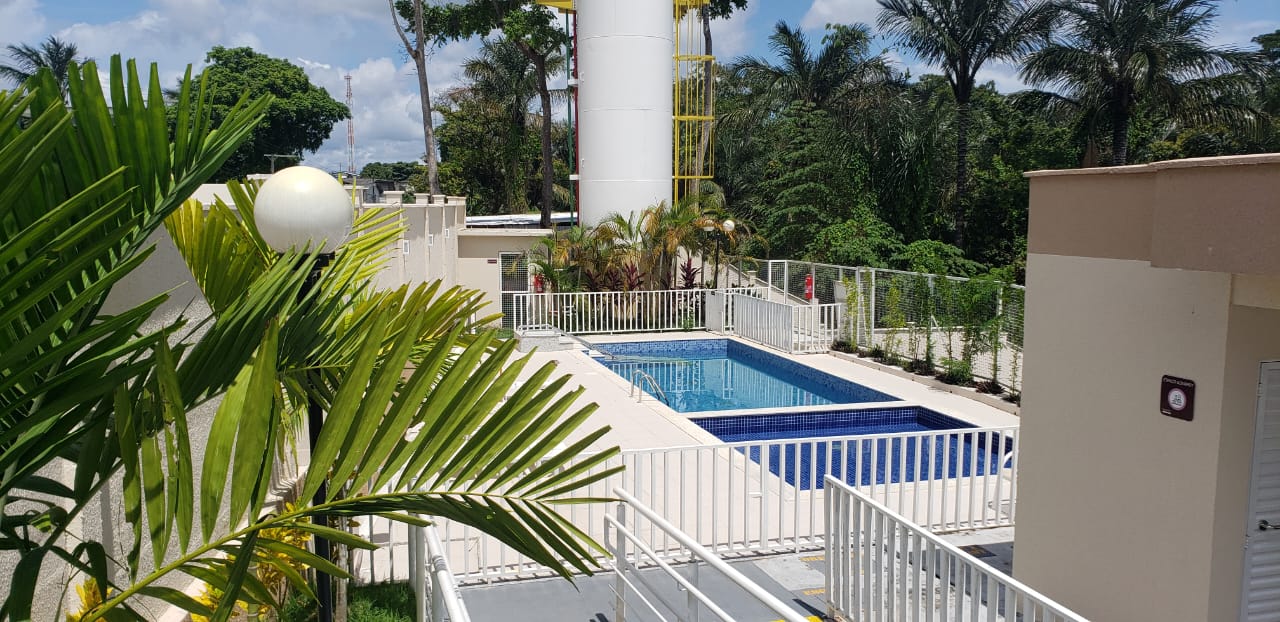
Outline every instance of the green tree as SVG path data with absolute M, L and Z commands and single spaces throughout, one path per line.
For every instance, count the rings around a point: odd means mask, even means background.
M 424 6 L 424 0 L 387 0 L 397 34 L 407 54 L 414 61 L 420 94 L 420 105 L 424 134 L 425 151 L 424 155 L 427 171 L 427 191 L 434 196 L 440 194 L 440 185 L 438 179 L 438 159 L 434 125 L 432 114 L 433 107 L 427 70 L 427 58 L 436 41 L 429 37 L 425 24 L 425 13 L 431 9 Z M 399 19 L 405 19 L 409 23 L 408 33 Z
M 299 299 L 309 260 L 293 252 L 280 256 L 258 236 L 253 218 L 256 186 L 230 185 L 236 208 L 185 201 L 245 141 L 269 110 L 270 98 L 241 99 L 216 126 L 209 122 L 214 93 L 183 80 L 170 125 L 155 65 L 146 85 L 116 57 L 112 61 L 110 85 L 119 90 L 103 96 L 95 64 L 72 70 L 68 88 L 77 108 L 65 106 L 52 73 L 44 69 L 18 93 L 0 92 L 0 174 L 10 181 L 0 199 L 6 225 L 0 229 L 0 301 L 0 370 L 0 546 L 20 556 L 2 609 L 7 619 L 30 620 L 36 587 L 61 580 L 53 565 L 66 564 L 94 581 L 98 603 L 79 619 L 144 619 L 140 598 L 155 598 L 214 620 L 227 620 L 237 600 L 278 606 L 247 573 L 253 563 L 272 566 L 304 595 L 312 591 L 285 557 L 342 577 L 344 570 L 275 536 L 282 529 L 320 535 L 360 549 L 377 546 L 311 519 L 376 514 L 421 525 L 412 513 L 446 517 L 494 535 L 523 554 L 560 572 L 588 571 L 594 544 L 566 525 L 553 509 L 572 491 L 595 478 L 568 466 L 604 429 L 550 454 L 595 408 L 569 409 L 581 390 L 561 393 L 568 379 L 543 366 L 522 386 L 516 382 L 529 357 L 512 360 L 514 341 L 498 342 L 493 331 L 474 333 L 481 294 L 427 283 L 411 290 L 373 291 L 381 251 L 402 233 L 394 214 L 361 216 L 357 230 L 304 300 Z M 197 332 L 179 320 L 152 330 L 146 323 L 166 293 L 114 314 L 101 313 L 110 290 L 144 261 L 152 249 L 146 241 L 165 221 L 214 314 Z M 301 504 L 280 509 L 264 503 L 279 448 L 310 399 L 327 405 L 327 415 L 301 483 Z M 65 537 L 87 506 L 117 475 L 123 479 L 127 553 L 118 557 L 97 540 Z M 191 408 L 220 399 L 208 438 L 198 484 L 187 417 Z M 217 584 L 225 596 L 212 608 L 160 582 L 175 573 Z M 337 482 L 318 506 L 309 501 L 327 479 Z M 65 483 L 42 476 L 59 472 L 74 473 Z M 590 457 L 584 467 L 604 465 Z
M 504 130 L 498 144 L 504 156 L 508 183 L 504 189 L 505 212 L 524 213 L 528 205 L 524 195 L 524 185 L 527 178 L 524 167 L 525 146 L 529 123 L 529 108 L 534 98 L 541 97 L 541 86 L 536 68 L 528 59 L 517 44 L 503 37 L 483 40 L 480 56 L 467 60 L 464 66 L 465 76 L 471 81 L 469 87 L 473 95 L 492 103 L 498 109 Z M 555 172 L 542 166 L 543 191 L 548 180 L 554 185 Z M 543 119 L 536 119 L 539 135 L 539 146 L 542 146 Z M 562 57 L 557 55 L 549 59 L 558 66 L 562 64 Z
M 374 179 L 396 181 L 406 181 L 419 172 L 423 165 L 416 162 L 371 162 L 365 165 L 360 172 L 358 176 Z
M 882 8 L 877 22 L 888 34 L 913 51 L 923 60 L 940 66 L 951 88 L 955 102 L 955 180 L 956 198 L 952 206 L 952 226 L 956 245 L 963 247 L 966 227 L 965 216 L 968 194 L 970 104 L 979 70 L 990 61 L 1015 59 L 1028 52 L 1050 32 L 1053 14 L 1044 0 L 877 0 Z
M 783 21 L 779 21 L 769 39 L 770 50 L 779 58 L 779 65 L 758 57 L 743 57 L 736 60 L 729 69 L 742 78 L 756 100 L 753 109 L 761 112 L 780 111 L 795 101 L 829 112 L 857 97 L 869 86 L 887 79 L 888 67 L 881 55 L 869 56 L 870 30 L 862 25 L 832 28 L 815 54 L 806 36 Z
M 482 95 L 475 89 L 462 87 L 447 94 L 436 108 L 443 120 L 437 131 L 441 154 L 440 182 L 442 189 L 449 193 L 468 196 L 468 212 L 475 214 L 524 213 L 529 210 L 529 196 L 534 172 L 538 169 L 539 141 L 538 135 L 524 124 L 514 126 L 509 112 Z
M 1257 123 L 1256 111 L 1246 104 L 1249 88 L 1261 74 L 1265 64 L 1260 54 L 1210 46 L 1208 42 L 1217 5 L 1209 0 L 1080 0 L 1056 5 L 1066 23 L 1064 32 L 1054 41 L 1026 57 L 1020 76 L 1032 85 L 1049 87 L 1040 99 L 1048 106 L 1065 106 L 1085 117 L 1096 117 L 1110 129 L 1111 164 L 1128 164 L 1131 125 L 1140 106 L 1148 106 L 1163 114 L 1192 124 L 1213 121 L 1244 125 Z
M 69 77 L 73 64 L 83 64 L 92 60 L 78 56 L 78 47 L 73 43 L 62 41 L 53 35 L 37 47 L 23 43 L 5 46 L 12 63 L 0 64 L 0 76 L 15 84 L 22 84 L 34 76 L 39 69 L 46 68 L 51 71 L 60 87 L 60 91 L 65 99 Z
M 867 182 L 865 163 L 856 155 L 844 150 L 839 129 L 829 114 L 810 105 L 796 103 L 785 112 L 778 134 L 785 137 L 760 186 L 761 194 L 768 198 L 761 201 L 749 220 L 763 224 L 762 233 L 776 257 L 793 258 L 813 249 L 809 246 L 825 228 L 842 223 L 851 218 L 865 220 L 876 203 Z
M 242 178 L 248 174 L 268 171 L 271 162 L 266 154 L 299 154 L 316 151 L 330 135 L 335 124 L 349 117 L 350 112 L 345 105 L 333 99 L 325 89 L 312 85 L 303 70 L 283 59 L 272 58 L 246 47 L 230 48 L 215 46 L 205 57 L 207 65 L 197 80 L 207 80 L 213 98 L 210 113 L 214 123 L 221 121 L 246 92 L 255 96 L 272 95 L 271 103 L 264 120 L 256 128 L 252 136 L 223 165 L 214 177 L 215 182 Z
M 533 67 L 540 106 L 541 187 L 540 200 L 541 216 L 540 227 L 551 228 L 551 211 L 555 201 L 555 175 L 552 112 L 552 94 L 549 84 L 549 75 L 562 70 L 564 61 L 561 51 L 569 42 L 568 34 L 557 25 L 555 15 L 549 8 L 537 4 L 532 0 L 469 0 L 465 2 L 432 7 L 426 17 L 426 31 L 440 41 L 464 39 L 486 35 L 495 29 L 501 29 L 506 40 L 516 47 Z

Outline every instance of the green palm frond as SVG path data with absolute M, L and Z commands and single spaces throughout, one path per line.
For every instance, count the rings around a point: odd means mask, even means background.
M 157 68 L 152 65 L 145 89 L 135 65 L 114 57 L 109 67 L 110 95 L 104 94 L 96 64 L 70 65 L 66 104 L 54 73 L 43 68 L 16 93 L 0 93 L 0 172 L 8 180 L 0 193 L 0 329 L 0 497 L 0 547 L 20 551 L 21 570 L 5 602 L 4 614 L 19 620 L 28 615 L 43 563 L 55 558 L 106 583 L 106 552 L 99 542 L 83 542 L 67 550 L 62 535 L 90 499 L 122 466 L 121 433 L 135 434 L 139 444 L 128 451 L 146 458 L 133 473 L 149 492 L 156 485 L 155 452 L 168 438 L 153 435 L 164 415 L 152 408 L 153 417 L 123 431 L 118 418 L 156 400 L 154 368 L 177 324 L 147 332 L 142 325 L 164 300 L 163 294 L 112 315 L 101 313 L 111 288 L 149 256 L 148 237 L 238 146 L 261 116 L 266 100 L 240 101 L 216 133 L 209 126 L 205 94 L 177 106 L 177 124 L 167 122 Z M 182 388 L 186 396 L 204 396 L 216 392 L 217 374 L 201 374 Z M 55 485 L 36 473 L 69 464 L 75 474 L 70 482 Z M 39 512 L 18 511 L 9 502 L 42 498 Z M 152 513 L 165 506 L 149 496 L 146 505 Z M 157 535 L 167 533 L 169 521 L 157 521 Z M 227 358 L 230 367 L 239 368 L 237 359 Z M 220 334 L 235 338 L 224 325 Z

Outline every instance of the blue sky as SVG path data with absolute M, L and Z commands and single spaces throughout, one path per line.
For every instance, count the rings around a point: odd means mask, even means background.
M 0 0 L 0 46 L 22 42 L 34 43 L 52 35 L 77 43 L 84 54 L 103 60 L 117 52 L 144 62 L 157 62 L 167 84 L 177 79 L 187 64 L 200 66 L 206 51 L 216 45 L 233 46 L 246 45 L 304 67 L 312 80 L 341 100 L 345 91 L 343 75 L 352 74 L 358 167 L 369 161 L 416 160 L 421 154 L 421 121 L 415 77 L 392 28 L 386 0 Z M 717 55 L 723 59 L 745 54 L 767 55 L 766 39 L 778 19 L 802 26 L 817 42 L 826 23 L 874 22 L 877 7 L 875 0 L 751 0 L 748 9 L 713 24 Z M 1221 0 L 1215 44 L 1248 47 L 1250 37 L 1280 29 L 1280 0 Z M 434 93 L 458 84 L 461 63 L 475 53 L 476 42 L 460 42 L 436 51 L 428 67 Z M 319 152 L 306 158 L 309 164 L 332 169 L 346 168 L 346 127 L 340 124 Z M 1013 67 L 993 64 L 979 76 L 1007 92 L 1021 87 Z M 881 40 L 876 45 L 918 75 L 933 70 Z

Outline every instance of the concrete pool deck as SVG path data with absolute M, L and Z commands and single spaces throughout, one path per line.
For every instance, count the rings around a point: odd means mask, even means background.
M 596 402 L 600 407 L 589 420 L 580 436 L 603 425 L 611 426 L 611 431 L 596 444 L 600 450 L 615 445 L 625 449 L 643 449 L 720 443 L 719 439 L 690 421 L 690 415 L 677 412 L 647 394 L 640 401 L 627 395 L 631 388 L 629 381 L 610 371 L 579 348 L 564 351 L 533 353 L 526 375 L 547 362 L 557 363 L 560 372 L 572 374 L 571 387 L 582 386 L 585 390 L 579 403 Z M 1017 427 L 1019 420 L 1017 416 L 960 395 L 936 389 L 827 354 L 793 355 L 774 350 L 747 340 L 703 331 L 686 332 L 601 335 L 592 335 L 582 338 L 589 343 L 652 342 L 700 339 L 730 339 L 853 382 L 873 388 L 899 398 L 908 405 L 918 405 L 981 427 Z M 833 406 L 796 407 L 788 410 L 831 410 Z M 856 407 L 873 407 L 867 403 Z
M 823 527 L 823 491 L 792 486 L 740 452 L 725 447 L 719 439 L 651 396 L 627 397 L 631 384 L 578 348 L 566 351 L 531 353 L 523 378 L 549 362 L 558 366 L 558 374 L 573 375 L 564 391 L 584 387 L 577 408 L 595 402 L 599 407 L 567 444 L 607 424 L 611 430 L 587 451 L 615 446 L 634 451 L 626 475 L 593 485 L 590 495 L 609 497 L 617 484 L 635 492 L 642 502 L 697 539 L 721 542 L 720 554 L 752 554 L 761 542 L 767 549 L 815 550 Z M 922 483 L 890 483 L 870 487 L 873 496 L 906 514 L 917 512 L 949 530 L 969 524 L 996 525 L 1012 518 L 1008 503 L 1017 485 L 1006 474 L 978 480 L 930 479 Z M 743 340 L 746 344 L 903 399 L 894 405 L 917 405 L 980 427 L 1017 427 L 1018 417 L 987 405 L 826 354 L 788 355 Z M 454 572 L 469 583 L 546 574 L 474 529 L 441 522 L 440 531 Z M 407 577 L 407 528 L 374 516 L 362 528 L 360 534 L 385 547 L 367 556 L 357 553 L 356 573 L 365 581 L 402 580 Z M 615 511 L 612 504 L 564 505 L 561 514 L 600 542 L 605 537 L 604 514 Z M 631 341 L 661 341 L 726 338 L 705 331 L 661 334 L 594 336 L 587 341 L 603 344 Z M 719 446 L 708 455 L 705 446 Z M 987 486 L 998 493 L 988 497 Z

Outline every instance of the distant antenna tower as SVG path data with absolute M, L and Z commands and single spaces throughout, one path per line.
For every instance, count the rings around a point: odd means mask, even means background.
M 353 112 L 347 121 L 348 162 L 348 173 L 353 176 L 356 174 L 355 163 L 355 137 L 353 119 Z M 346 87 L 346 105 L 349 112 L 353 111 L 353 96 L 351 83 L 352 77 L 349 73 L 345 75 Z

